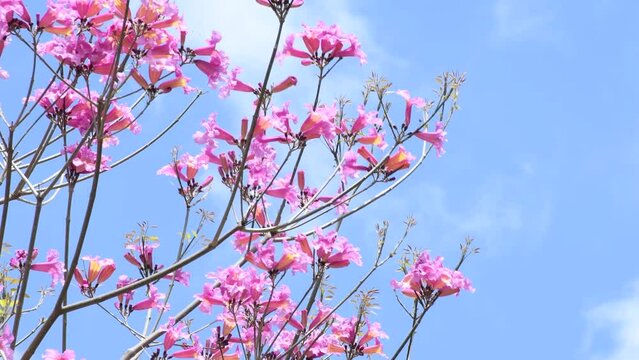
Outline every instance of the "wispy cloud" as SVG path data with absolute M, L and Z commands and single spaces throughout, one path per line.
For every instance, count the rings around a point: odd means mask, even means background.
M 506 41 L 520 41 L 546 37 L 550 31 L 549 27 L 552 19 L 552 14 L 544 5 L 544 1 L 522 0 L 497 0 L 494 5 L 493 12 L 495 23 L 495 35 L 497 40 Z
M 539 183 L 539 179 L 535 174 L 533 162 L 524 162 L 519 171 L 509 174 L 495 174 L 483 176 L 472 181 L 464 180 L 464 189 L 459 189 L 460 183 L 441 185 L 430 179 L 426 179 L 412 183 L 406 188 L 401 188 L 395 194 L 394 200 L 374 207 L 376 221 L 384 218 L 395 219 L 399 216 L 412 215 L 418 222 L 421 235 L 420 242 L 430 247 L 459 242 L 467 236 L 477 239 L 477 245 L 485 249 L 488 254 L 497 255 L 505 253 L 514 248 L 539 246 L 543 239 L 551 223 L 553 210 L 551 194 Z
M 586 315 L 588 322 L 588 326 L 585 337 L 585 349 L 591 360 L 636 360 L 639 353 L 639 279 L 631 284 L 629 294 L 620 299 L 608 301 L 589 310 Z M 603 349 L 603 344 L 610 344 Z

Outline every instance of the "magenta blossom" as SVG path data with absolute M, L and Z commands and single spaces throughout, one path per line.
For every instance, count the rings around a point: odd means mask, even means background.
M 288 241 L 284 243 L 283 253 L 277 262 L 275 259 L 275 245 L 272 240 L 268 240 L 265 244 L 256 244 L 256 252 L 247 252 L 246 259 L 253 265 L 263 270 L 274 273 L 291 269 L 293 273 L 298 272 L 306 272 L 308 265 L 312 263 L 312 258 L 306 253 L 305 253 L 298 241 Z
M 209 274 L 208 273 L 207 277 L 216 281 L 221 285 L 217 286 L 210 283 L 205 283 L 202 294 L 196 294 L 195 298 L 201 301 L 200 310 L 206 313 L 210 313 L 213 305 L 220 305 L 228 309 L 235 310 L 235 307 L 250 302 L 258 301 L 263 293 L 268 282 L 266 273 L 257 274 L 254 268 L 244 269 L 237 266 L 232 266 Z
M 114 272 L 116 268 L 113 259 L 101 259 L 98 257 L 85 256 L 81 259 L 89 262 L 88 270 L 81 272 L 77 267 L 74 271 L 74 276 L 80 287 L 82 293 L 88 296 L 92 296 L 98 286 L 109 278 Z
M 200 182 L 196 181 L 195 177 L 200 169 L 206 169 L 208 166 L 208 156 L 202 153 L 195 156 L 185 153 L 181 158 L 170 164 L 166 165 L 158 170 L 156 174 L 171 176 L 180 179 L 179 193 L 190 201 L 198 194 L 205 191 L 213 180 L 213 176 L 208 176 Z
M 97 153 L 92 150 L 84 144 L 79 150 L 75 156 L 72 159 L 69 165 L 70 170 L 77 174 L 82 174 L 93 173 L 96 169 Z M 111 170 L 107 162 L 111 160 L 109 157 L 102 154 L 100 164 L 100 171 Z M 72 154 L 76 151 L 77 144 L 66 146 L 61 153 Z
M 444 146 L 444 142 L 447 142 L 446 136 L 447 132 L 444 129 L 444 122 L 436 122 L 436 129 L 434 132 L 422 131 L 415 132 L 415 136 L 430 143 L 435 147 L 438 157 L 445 153 Z
M 154 308 L 162 310 L 168 308 L 168 303 L 166 306 L 161 302 L 166 296 L 165 294 L 159 293 L 157 287 L 151 285 L 149 290 L 147 299 L 141 301 L 132 306 L 132 310 L 144 310 Z
M 215 90 L 223 80 L 227 77 L 229 60 L 225 53 L 217 49 L 217 45 L 221 40 L 221 35 L 214 31 L 208 41 L 208 46 L 201 49 L 197 49 L 193 50 L 195 54 L 199 55 L 210 56 L 208 61 L 198 59 L 193 61 L 197 68 L 203 72 L 207 77 L 209 81 L 209 86 Z
M 363 325 L 357 322 L 364 321 L 355 317 L 343 318 L 336 314 L 335 320 L 331 326 L 331 330 L 335 340 L 328 345 L 328 353 L 336 354 L 345 353 L 351 355 L 349 352 L 359 355 L 382 354 L 383 356 L 380 338 L 389 338 L 382 330 L 380 323 L 369 323 L 366 319 L 367 331 L 363 332 Z M 375 341 L 373 345 L 367 345 L 371 340 Z
M 6 360 L 13 360 L 13 350 L 11 347 L 12 341 L 13 343 L 14 337 L 12 331 L 9 325 L 5 325 L 3 331 L 1 336 L 0 334 L 0 351 L 6 356 Z
M 139 243 L 130 243 L 125 246 L 129 251 L 124 254 L 124 258 L 130 263 L 138 268 L 140 272 L 143 276 L 148 276 L 153 274 L 159 269 L 163 267 L 163 265 L 154 264 L 153 254 L 154 250 L 159 247 L 159 243 L 155 242 L 143 241 Z
M 358 160 L 357 154 L 354 152 L 349 150 L 344 154 L 340 170 L 342 181 L 346 182 L 347 178 L 359 178 L 359 171 L 367 171 L 368 167 L 358 164 L 357 160 Z
M 396 93 L 405 99 L 406 103 L 405 114 L 404 124 L 404 128 L 408 127 L 411 121 L 412 106 L 416 106 L 420 108 L 425 108 L 426 104 L 425 100 L 419 97 L 411 98 L 410 93 L 406 90 L 397 90 Z
M 161 330 L 165 331 L 165 335 L 163 343 L 164 350 L 166 351 L 173 347 L 177 340 L 184 339 L 188 339 L 188 335 L 182 330 L 186 327 L 182 322 L 175 323 L 175 318 L 170 317 L 168 323 L 160 327 L 160 331 Z
M 180 268 L 175 271 L 175 272 L 167 274 L 167 275 L 162 278 L 166 279 L 173 280 L 186 286 L 189 286 L 189 283 L 191 274 L 188 272 L 184 271 Z
M 355 57 L 359 58 L 362 64 L 366 63 L 366 54 L 361 50 L 359 40 L 353 34 L 344 34 L 337 25 L 327 26 L 321 21 L 316 27 L 303 26 L 305 30 L 301 33 L 291 35 L 286 39 L 282 54 L 283 55 L 291 56 L 301 58 L 303 65 L 309 65 L 314 64 L 321 68 L 323 68 L 333 60 L 345 57 Z M 301 38 L 306 48 L 305 50 L 300 50 L 294 47 L 295 38 Z
M 47 261 L 38 263 L 32 262 L 30 269 L 35 271 L 46 272 L 50 274 L 51 278 L 51 286 L 55 285 L 63 279 L 64 269 L 64 263 L 59 260 L 59 255 L 58 250 L 52 249 L 47 252 Z M 26 250 L 16 250 L 16 256 L 10 260 L 10 265 L 15 268 L 22 270 L 27 261 Z M 38 252 L 35 248 L 32 257 L 32 261 L 36 257 Z
M 312 241 L 310 246 L 314 249 L 317 256 L 320 262 L 325 264 L 330 267 L 335 268 L 346 267 L 352 262 L 360 266 L 362 265 L 362 261 L 359 249 L 353 246 L 345 237 L 338 235 L 336 231 L 331 231 L 326 234 L 318 227 L 315 231 L 315 240 Z
M 76 356 L 74 351 L 69 349 L 64 351 L 63 353 L 58 352 L 57 350 L 51 349 L 47 349 L 42 357 L 42 359 L 47 360 L 75 360 Z
M 308 140 L 323 137 L 330 142 L 335 138 L 337 130 L 334 121 L 337 115 L 337 108 L 334 104 L 330 106 L 322 105 L 313 111 L 311 108 L 309 115 L 302 124 L 300 130 L 300 137 L 304 140 Z
M 120 294 L 117 296 L 118 300 L 114 305 L 122 314 L 129 314 L 131 305 L 130 304 L 133 298 L 134 290 Z M 118 289 L 128 285 L 134 282 L 134 280 L 129 278 L 127 275 L 120 275 L 116 284 L 116 288 Z
M 438 257 L 432 261 L 428 252 L 424 251 L 419 256 L 403 279 L 399 281 L 393 280 L 391 283 L 392 288 L 400 290 L 404 295 L 414 298 L 426 295 L 433 291 L 438 291 L 440 296 L 445 296 L 454 294 L 458 294 L 462 289 L 471 292 L 475 291 L 470 281 L 459 271 L 444 267 L 443 262 L 443 257 Z
M 383 150 L 387 147 L 387 143 L 384 140 L 384 132 L 380 131 L 383 122 L 377 116 L 377 112 L 366 112 L 364 106 L 360 104 L 358 107 L 358 117 L 354 119 L 350 128 L 347 125 L 344 119 L 336 130 L 336 132 L 351 142 L 355 141 L 367 145 L 374 145 Z M 364 129 L 368 129 L 368 134 L 365 134 Z

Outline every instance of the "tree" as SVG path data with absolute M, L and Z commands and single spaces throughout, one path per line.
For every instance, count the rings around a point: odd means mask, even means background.
M 328 277 L 363 261 L 359 248 L 341 233 L 343 224 L 353 215 L 391 192 L 418 169 L 433 148 L 439 157 L 444 153 L 445 129 L 457 107 L 458 90 L 465 77 L 451 72 L 438 77 L 437 99 L 431 102 L 396 89 L 385 78 L 373 74 L 365 85 L 358 107 L 343 97 L 334 102 L 321 102 L 322 87 L 338 64 L 367 59 L 356 36 L 320 22 L 284 38 L 283 25 L 303 0 L 257 0 L 265 11 L 272 11 L 279 26 L 262 80 L 254 84 L 240 80 L 240 73 L 223 51 L 220 34 L 213 32 L 206 44 L 192 45 L 176 5 L 167 0 L 145 0 L 138 6 L 123 0 L 62 0 L 50 2 L 36 19 L 21 0 L 0 0 L 0 55 L 11 39 L 31 55 L 25 101 L 2 118 L 3 190 L 0 236 L 3 252 L 1 318 L 4 332 L 0 346 L 1 355 L 9 360 L 18 349 L 26 359 L 37 355 L 45 337 L 60 336 L 60 348 L 46 348 L 44 359 L 75 359 L 75 351 L 68 349 L 68 315 L 88 307 L 100 307 L 131 334 L 138 343 L 123 350 L 124 358 L 135 358 L 144 353 L 152 359 L 185 358 L 222 359 L 312 359 L 340 355 L 347 359 L 383 353 L 381 325 L 368 319 L 378 290 L 363 290 L 363 286 L 374 272 L 397 254 L 414 222 L 406 220 L 404 235 L 388 246 L 388 222 L 377 227 L 377 252 L 365 263 L 369 268 L 356 283 L 337 282 L 336 288 L 348 289 L 340 299 L 332 298 Z M 93 217 L 108 184 L 102 177 L 134 158 L 140 156 L 185 117 L 205 92 L 192 86 L 191 78 L 204 77 L 222 98 L 241 91 L 254 94 L 247 117 L 233 124 L 211 113 L 193 137 L 199 151 L 195 156 L 176 147 L 172 160 L 156 173 L 173 177 L 183 205 L 183 225 L 171 257 L 158 253 L 159 239 L 147 222 L 125 236 L 124 262 L 86 252 L 92 240 L 91 225 L 104 220 Z M 401 346 L 388 354 L 409 356 L 413 337 L 425 314 L 440 297 L 474 289 L 458 269 L 469 254 L 476 251 L 467 240 L 456 268 L 445 268 L 442 258 L 411 248 L 399 262 L 403 277 L 390 285 L 413 303 L 403 307 L 411 322 Z M 299 80 L 293 75 L 273 81 L 272 71 L 277 57 L 293 57 L 316 73 L 316 90 L 304 111 L 297 103 L 283 101 Z M 127 132 L 138 134 L 147 111 L 166 98 L 179 96 L 177 89 L 192 99 L 166 127 L 135 149 Z M 230 245 L 237 249 L 238 262 L 209 273 L 202 289 L 190 289 L 191 274 L 187 268 Z M 45 211 L 67 194 L 61 229 L 43 228 L 44 216 L 61 218 L 59 213 Z M 225 189 L 227 202 L 222 206 L 203 201 L 211 191 Z M 39 280 L 33 272 L 47 272 L 51 279 L 37 297 L 33 296 Z M 181 310 L 168 307 L 180 292 L 193 299 Z M 401 102 L 400 122 L 392 119 L 391 101 Z M 22 214 L 28 206 L 32 219 L 10 220 L 12 210 Z M 24 235 L 24 241 L 8 244 L 9 229 Z M 357 308 L 351 317 L 342 305 L 353 299 Z M 290 275 L 303 272 L 304 286 Z M 37 258 L 40 249 L 47 249 L 46 261 Z M 61 323 L 60 335 L 52 331 L 55 323 Z M 47 313 L 40 322 L 33 314 Z M 212 332 L 202 341 L 200 331 Z M 320 164 L 326 164 L 330 170 L 322 173 Z M 421 120 L 412 110 L 421 110 Z

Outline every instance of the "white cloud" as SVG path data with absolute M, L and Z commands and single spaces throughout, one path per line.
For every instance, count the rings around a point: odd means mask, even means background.
M 585 349 L 589 354 L 591 360 L 636 360 L 639 353 L 639 279 L 630 285 L 631 291 L 627 296 L 620 299 L 607 302 L 593 308 L 587 312 L 588 327 L 585 337 Z M 595 349 L 600 342 L 611 344 L 603 354 L 600 349 Z
M 520 41 L 543 37 L 547 37 L 549 30 L 549 25 L 552 18 L 551 14 L 548 9 L 544 8 L 542 2 L 530 0 L 497 0 L 494 6 L 493 11 L 495 22 L 495 34 L 498 40 L 507 41 Z
M 270 9 L 259 5 L 252 0 L 211 0 L 207 1 L 175 0 L 183 12 L 191 34 L 198 40 L 202 40 L 209 36 L 211 30 L 215 29 L 223 35 L 221 46 L 231 57 L 233 61 L 249 71 L 258 70 L 262 72 L 266 64 L 267 56 L 271 51 L 277 28 L 277 21 Z M 366 52 L 380 58 L 387 58 L 386 54 L 376 45 L 367 20 L 351 11 L 347 3 L 340 0 L 325 0 L 320 3 L 309 2 L 298 8 L 291 10 L 283 34 L 288 34 L 298 31 L 302 23 L 313 25 L 320 21 L 330 24 L 339 24 L 345 32 L 356 34 L 362 42 Z

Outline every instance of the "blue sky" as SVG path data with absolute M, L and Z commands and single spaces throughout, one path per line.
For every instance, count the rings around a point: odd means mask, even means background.
M 445 255 L 451 265 L 456 259 L 457 244 L 472 235 L 482 251 L 463 268 L 474 283 L 477 293 L 441 299 L 424 321 L 413 358 L 552 359 L 633 360 L 639 354 L 639 274 L 635 259 L 639 244 L 634 225 L 639 208 L 639 124 L 637 120 L 639 31 L 635 23 L 639 3 L 607 0 L 565 1 L 533 0 L 368 2 L 336 0 L 311 1 L 291 14 L 290 32 L 300 23 L 334 22 L 359 36 L 370 63 L 361 67 L 354 61 L 341 63 L 335 78 L 329 80 L 322 99 L 327 100 L 345 93 L 355 98 L 370 71 L 381 73 L 394 83 L 396 89 L 410 89 L 412 94 L 431 98 L 435 76 L 450 69 L 467 73 L 467 81 L 461 90 L 460 109 L 448 130 L 447 153 L 441 158 L 430 157 L 422 169 L 388 198 L 345 225 L 345 231 L 365 252 L 371 248 L 374 223 L 387 218 L 398 235 L 401 221 L 410 214 L 419 222 L 409 239 L 412 244 Z M 158 231 L 164 239 L 174 236 L 180 225 L 179 201 L 168 178 L 154 176 L 155 170 L 169 160 L 172 145 L 189 142 L 201 119 L 213 110 L 232 120 L 246 114 L 248 97 L 234 96 L 222 103 L 212 93 L 169 136 L 156 144 L 150 152 L 106 176 L 103 184 L 109 193 L 99 203 L 90 251 L 120 258 L 122 235 L 143 220 L 162 225 Z M 203 40 L 213 27 L 225 36 L 221 45 L 244 70 L 245 79 L 260 77 L 275 28 L 271 13 L 249 1 L 180 1 L 192 34 Z M 377 318 L 391 336 L 387 346 L 389 353 L 409 324 L 395 315 L 399 312 L 391 297 L 384 297 Z M 81 334 L 73 347 L 89 358 L 115 358 L 118 353 Z M 16 80 L 21 70 L 11 55 L 19 47 L 16 41 L 5 50 L 1 64 Z M 301 69 L 290 59 L 276 72 L 284 77 L 291 71 L 310 77 L 309 69 Z M 177 105 L 163 101 L 153 109 L 148 119 L 161 118 Z M 383 289 L 396 274 L 391 267 L 377 276 L 373 285 Z M 214 270 L 222 261 L 212 257 L 191 270 Z M 0 85 L 0 100 L 8 114 L 9 87 Z M 127 345 L 133 341 L 118 327 L 112 335 Z M 151 133 L 162 124 L 147 120 L 142 126 Z M 214 208 L 224 195 L 213 193 L 208 200 Z M 302 94 L 312 86 L 299 84 L 296 94 Z M 107 357 L 93 357 L 97 345 Z M 72 330 L 82 334 L 82 321 Z

